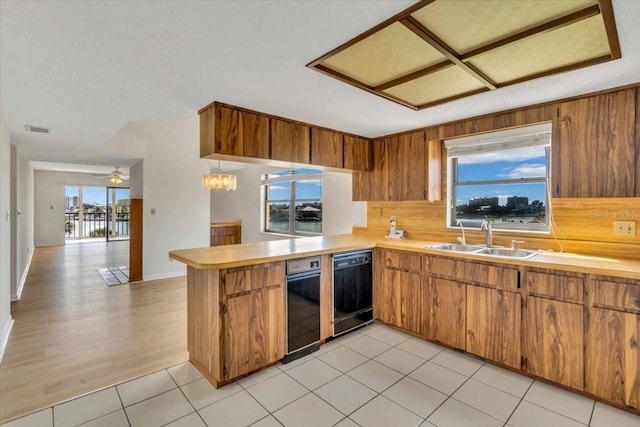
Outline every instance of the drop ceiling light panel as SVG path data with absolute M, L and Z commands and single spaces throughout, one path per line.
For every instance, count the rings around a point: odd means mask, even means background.
M 610 0 L 471 0 L 463 1 L 441 0 L 424 0 L 308 64 L 308 66 L 342 81 L 414 109 L 420 109 L 512 84 L 616 59 L 621 56 Z

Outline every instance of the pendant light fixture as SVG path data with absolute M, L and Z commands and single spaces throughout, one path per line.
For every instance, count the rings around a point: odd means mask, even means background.
M 237 187 L 237 176 L 229 174 L 224 174 L 220 173 L 220 159 L 218 162 L 218 171 L 215 173 L 211 173 L 203 175 L 202 180 L 202 186 L 204 189 L 216 191 L 235 191 Z

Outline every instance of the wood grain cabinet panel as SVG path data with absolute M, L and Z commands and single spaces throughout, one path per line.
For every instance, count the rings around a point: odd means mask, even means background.
M 523 354 L 525 358 L 525 370 L 530 373 L 578 390 L 584 390 L 584 323 L 583 305 L 532 296 L 528 296 L 523 314 Z
M 271 118 L 271 159 L 299 163 L 309 164 L 311 160 L 310 127 L 299 123 Z
M 237 244 L 241 243 L 241 225 L 212 225 L 210 228 L 210 246 L 219 246 L 224 245 Z
M 359 172 L 353 174 L 352 187 L 352 199 L 355 201 L 383 201 L 388 200 L 388 173 L 387 146 L 385 139 L 376 139 L 371 142 L 373 164 L 371 172 Z
M 384 322 L 418 334 L 423 334 L 425 329 L 424 296 L 421 271 L 421 255 L 409 252 L 381 249 L 374 252 L 376 273 L 374 280 L 374 316 Z
M 311 164 L 336 168 L 343 168 L 343 156 L 344 152 L 343 137 L 342 133 L 313 127 L 311 129 Z
M 427 320 L 426 337 L 432 340 L 444 343 L 457 348 L 465 349 L 466 343 L 466 284 L 458 282 L 432 277 L 427 278 L 427 295 L 425 307 L 428 311 Z
M 388 176 L 387 180 L 388 190 L 388 200 L 393 201 L 416 200 L 427 200 L 427 179 L 428 149 L 424 131 L 406 133 L 386 139 L 386 144 L 388 159 Z
M 466 351 L 491 360 L 517 369 L 521 369 L 521 297 L 519 293 L 467 285 L 466 306 Z
M 284 262 L 273 263 L 228 269 L 220 272 L 223 291 L 221 315 L 222 319 L 221 328 L 223 342 L 220 347 L 225 350 L 220 361 L 222 382 L 228 381 L 276 362 L 284 356 L 286 345 L 285 306 L 285 289 L 286 283 Z
M 636 183 L 639 172 L 637 163 L 639 146 L 636 131 L 636 88 L 607 93 L 560 104 L 557 116 L 553 122 L 552 161 L 552 193 L 554 197 L 569 198 L 610 197 L 637 197 Z
M 211 157 L 217 154 L 244 157 L 269 159 L 269 120 L 267 116 L 237 109 L 214 103 L 214 105 L 200 113 L 200 157 Z
M 356 171 L 363 171 L 368 172 L 372 170 L 373 162 L 373 156 L 372 141 L 368 139 L 348 135 L 344 135 L 344 168 Z
M 599 308 L 591 308 L 590 311 L 585 360 L 586 365 L 585 380 L 585 391 L 615 403 L 640 409 L 640 315 Z

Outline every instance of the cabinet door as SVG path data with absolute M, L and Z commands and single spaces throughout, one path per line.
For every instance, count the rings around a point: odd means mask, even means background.
M 424 308 L 430 311 L 427 317 L 427 338 L 447 344 L 460 349 L 465 349 L 466 311 L 466 284 L 433 277 L 428 278 L 427 297 L 427 303 Z
M 387 269 L 384 269 L 382 280 L 383 284 L 382 287 L 381 304 L 377 305 L 382 309 L 377 314 L 380 320 L 387 323 L 419 334 L 423 334 L 422 327 L 424 323 L 421 319 L 422 315 L 420 305 L 422 296 L 421 289 L 421 278 L 420 274 Z
M 467 330 L 466 343 L 466 351 L 494 361 L 517 369 L 521 369 L 521 339 L 520 335 L 521 327 L 521 297 L 518 293 L 467 285 L 467 295 L 466 326 Z
M 200 112 L 200 158 L 214 158 L 218 155 L 226 155 L 269 159 L 269 120 L 266 116 L 237 109 L 214 103 L 214 105 Z
M 427 197 L 427 147 L 424 130 L 423 131 L 405 134 L 387 139 L 388 161 L 388 183 L 389 200 L 425 200 Z
M 281 359 L 285 352 L 285 333 L 284 294 L 283 287 L 273 286 L 246 294 L 238 294 L 227 299 L 224 304 L 223 313 L 224 346 L 225 352 L 222 362 L 223 381 L 229 380 L 264 367 Z
M 315 128 L 311 128 L 311 164 L 337 168 L 343 168 L 343 136 L 341 133 L 323 129 Z
M 599 308 L 590 308 L 589 330 L 587 337 L 587 350 L 585 360 L 585 390 L 604 399 L 623 405 L 640 408 L 640 352 L 638 348 L 640 341 L 640 315 Z
M 310 127 L 298 123 L 275 119 L 271 119 L 271 159 L 299 163 L 309 164 L 311 159 L 310 154 Z
M 359 171 L 372 171 L 373 158 L 372 140 L 346 135 L 344 137 L 344 168 Z
M 554 197 L 573 198 L 606 197 L 634 197 L 638 171 L 636 164 L 638 145 L 635 127 L 635 88 L 621 91 L 599 95 L 560 104 L 558 114 L 553 123 L 552 164 L 552 193 Z
M 579 304 L 568 303 L 539 297 L 528 296 L 524 313 L 523 352 L 526 359 L 524 368 L 530 373 L 579 390 L 584 388 L 584 345 L 583 306 Z
M 355 201 L 383 201 L 388 200 L 388 194 L 387 183 L 388 179 L 387 160 L 387 145 L 384 139 L 378 139 L 372 141 L 371 145 L 373 166 L 370 172 L 359 172 L 353 174 L 352 187 L 352 199 Z

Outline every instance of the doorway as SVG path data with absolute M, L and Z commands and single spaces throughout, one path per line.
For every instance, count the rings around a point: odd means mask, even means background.
M 91 241 L 116 241 L 129 240 L 130 230 L 130 188 L 115 187 L 71 186 L 65 186 L 65 219 L 64 224 L 65 242 L 69 243 Z

